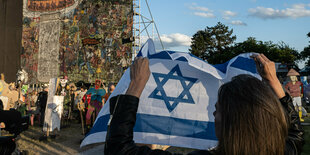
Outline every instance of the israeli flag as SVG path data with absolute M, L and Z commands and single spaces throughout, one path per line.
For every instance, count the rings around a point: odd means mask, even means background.
M 199 149 L 207 149 L 216 146 L 217 140 L 215 133 L 214 118 L 213 114 L 217 100 L 218 90 L 222 84 L 231 80 L 232 77 L 241 74 L 249 74 L 257 77 L 261 79 L 256 70 L 255 62 L 250 57 L 250 53 L 240 55 L 223 64 L 217 65 L 211 65 L 204 61 L 188 53 L 169 51 L 155 52 L 153 40 L 148 40 L 141 50 L 138 56 L 147 57 L 149 60 L 149 65 L 151 74 L 147 83 L 141 95 L 134 130 L 134 141 L 137 143 L 165 145 Z M 107 129 L 107 125 L 110 117 L 109 108 L 109 99 L 100 112 L 93 127 L 82 143 L 81 147 L 86 145 L 105 141 Z M 110 97 L 116 96 L 120 94 L 125 94 L 130 82 L 130 69 L 127 69 Z

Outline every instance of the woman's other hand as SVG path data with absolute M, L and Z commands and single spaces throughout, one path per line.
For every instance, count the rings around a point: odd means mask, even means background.
M 130 69 L 130 75 L 131 81 L 127 90 L 126 94 L 129 95 L 135 96 L 139 98 L 148 80 L 150 75 L 149 65 L 149 61 L 147 58 L 137 57 L 134 62 L 131 66 Z
M 259 54 L 255 55 L 252 55 L 253 59 L 255 60 L 257 69 L 262 78 L 269 84 L 279 98 L 281 98 L 285 96 L 285 93 L 280 82 L 277 77 L 276 72 L 275 64 L 274 62 L 269 60 L 264 54 Z

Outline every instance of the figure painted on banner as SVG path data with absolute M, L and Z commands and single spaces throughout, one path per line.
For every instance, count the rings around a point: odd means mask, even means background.
M 102 63 L 101 59 L 98 59 L 98 62 L 96 71 L 97 75 L 101 75 L 99 74 L 103 71 L 101 69 L 102 67 Z
M 106 49 L 104 45 L 104 43 L 102 43 L 102 47 L 100 51 L 101 52 L 100 56 L 101 54 L 101 59 L 104 60 L 105 63 L 106 55 Z
M 47 102 L 48 94 L 48 86 L 49 85 L 45 84 L 43 86 L 43 91 L 39 93 L 37 103 L 38 103 L 38 107 L 40 114 L 40 126 L 43 127 L 45 115 L 46 106 Z
M 94 73 L 91 63 L 93 59 L 94 55 L 94 53 L 93 53 L 91 48 L 87 48 L 87 51 L 86 56 L 87 60 L 86 64 L 89 72 L 90 74 L 94 74 Z
M 298 81 L 298 80 L 297 76 L 301 75 L 296 71 L 294 69 L 290 69 L 287 75 L 290 79 L 290 80 L 285 86 L 286 91 L 289 93 L 293 100 L 293 103 L 296 111 L 298 111 L 299 115 L 301 121 L 305 121 L 302 118 L 302 104 L 301 99 L 303 92 L 303 86 L 302 82 Z
M 78 59 L 79 73 L 82 69 L 82 68 L 86 63 L 85 64 L 86 57 L 85 52 L 85 48 L 80 48 L 79 50 Z
M 101 51 L 97 45 L 95 46 L 94 47 L 94 51 L 95 55 L 99 58 L 101 58 Z
M 121 61 L 120 59 L 119 65 L 121 66 L 122 72 L 121 70 L 122 73 L 126 70 L 128 65 L 127 61 L 126 56 L 122 56 Z
M 106 57 L 106 62 L 107 60 L 110 64 L 112 60 L 112 48 L 110 47 L 107 48 Z

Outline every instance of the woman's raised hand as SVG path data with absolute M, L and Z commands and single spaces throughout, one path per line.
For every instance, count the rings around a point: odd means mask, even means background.
M 137 57 L 134 62 L 131 66 L 130 69 L 130 75 L 131 81 L 126 93 L 128 95 L 130 95 L 135 96 L 139 98 L 149 78 L 150 74 L 149 64 L 149 60 L 147 58 Z
M 277 77 L 276 72 L 275 64 L 274 62 L 269 60 L 264 54 L 254 54 L 256 55 L 252 55 L 253 59 L 255 60 L 257 69 L 262 78 L 269 84 L 279 98 L 281 98 L 285 96 L 285 93 L 280 82 Z

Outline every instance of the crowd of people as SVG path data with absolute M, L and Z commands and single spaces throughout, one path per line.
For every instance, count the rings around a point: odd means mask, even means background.
M 75 120 L 83 125 L 83 134 L 86 134 L 91 128 L 95 120 L 97 115 L 115 88 L 115 84 L 110 82 L 107 86 L 98 79 L 99 83 L 89 84 L 82 82 L 79 83 L 79 86 L 75 86 L 75 83 L 68 84 L 65 95 L 64 106 L 65 107 L 62 116 L 62 121 L 67 120 Z M 18 99 L 15 101 L 2 94 L 0 101 L 1 101 L 0 110 L 7 110 L 14 109 L 20 112 L 22 116 L 29 116 L 31 126 L 37 125 L 38 126 L 43 127 L 44 123 L 46 109 L 49 89 L 48 84 L 44 84 L 39 87 L 37 85 L 33 85 L 20 88 L 15 86 L 10 87 L 10 91 L 15 92 L 21 92 L 19 93 L 14 93 L 14 96 L 19 95 Z M 92 89 L 101 90 L 102 93 L 96 95 L 97 99 L 93 99 L 96 91 L 88 91 Z M 1 123 L 1 128 L 5 128 L 5 124 Z M 87 129 L 84 132 L 84 126 Z M 70 86 L 74 86 L 73 90 Z M 87 122 L 85 124 L 81 122 Z

